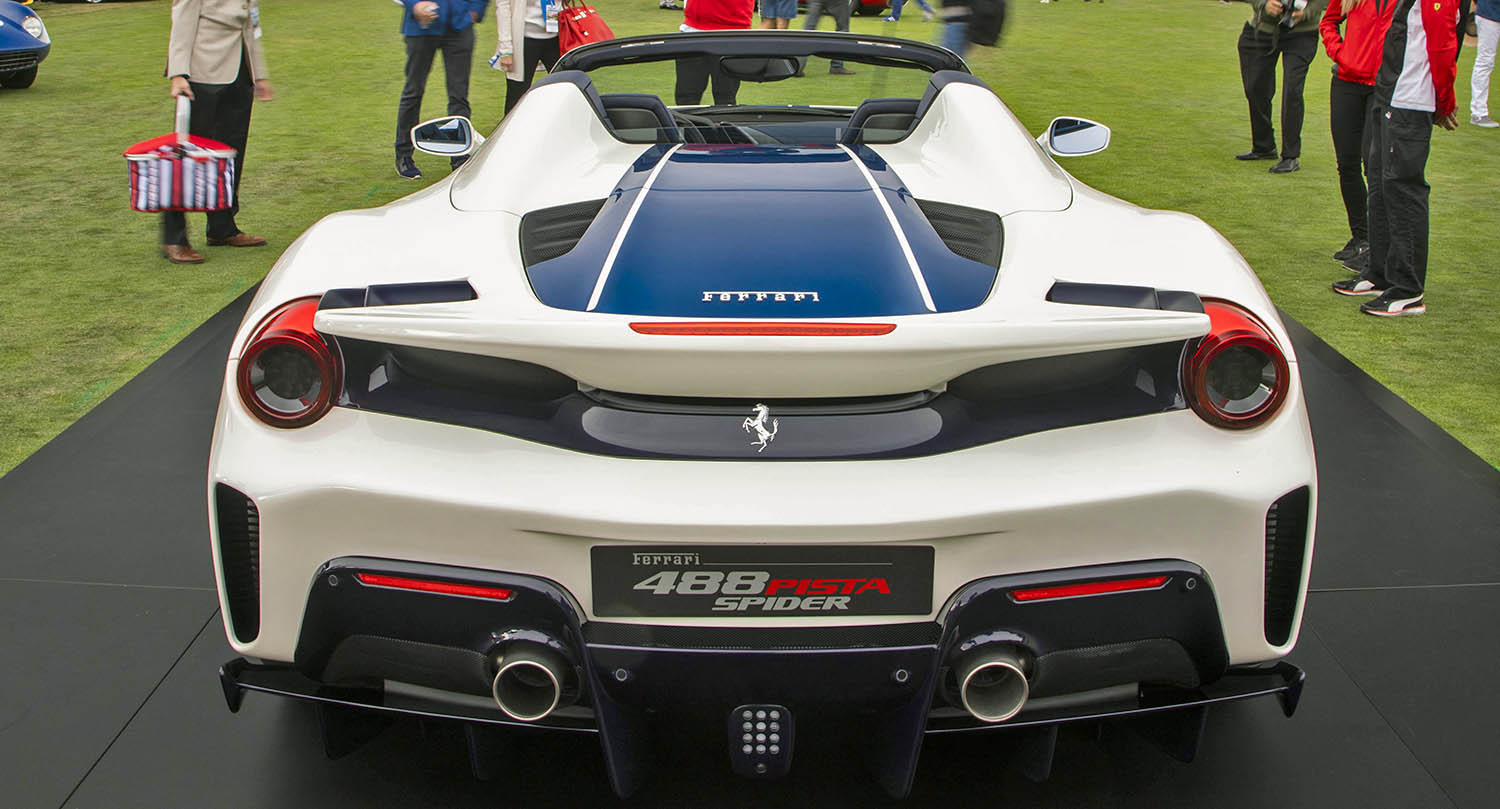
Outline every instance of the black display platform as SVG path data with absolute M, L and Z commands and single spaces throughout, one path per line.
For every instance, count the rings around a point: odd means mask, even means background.
M 518 733 L 509 768 L 498 781 L 478 782 L 470 776 L 463 733 L 455 725 L 401 721 L 355 755 L 333 762 L 324 757 L 313 712 L 308 706 L 250 694 L 238 716 L 225 709 L 215 669 L 231 656 L 218 616 L 207 544 L 203 479 L 226 347 L 248 297 L 223 311 L 0 482 L 0 723 L 0 807 L 125 807 L 438 806 L 852 806 L 890 802 L 857 763 L 835 750 L 800 749 L 790 778 L 765 785 L 736 779 L 719 751 L 664 739 L 653 780 L 629 802 L 611 796 L 595 739 Z M 1320 461 L 1321 488 L 1317 559 L 1302 638 L 1291 659 L 1308 670 L 1308 684 L 1296 718 L 1285 720 L 1272 699 L 1215 708 L 1197 762 L 1180 765 L 1127 731 L 1068 728 L 1061 732 L 1052 779 L 1036 784 L 1002 765 L 1008 748 L 1002 734 L 928 740 L 909 806 L 1489 807 L 1500 788 L 1492 728 L 1500 725 L 1500 624 L 1500 474 L 1293 322 Z

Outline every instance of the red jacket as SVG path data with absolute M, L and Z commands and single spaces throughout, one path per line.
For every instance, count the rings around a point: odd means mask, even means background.
M 1407 109 L 1424 109 L 1429 102 L 1434 108 L 1434 119 L 1443 118 L 1456 109 L 1454 83 L 1459 45 L 1460 0 L 1398 0 L 1376 80 L 1375 99 L 1384 106 Z M 1421 26 L 1425 39 L 1425 49 L 1411 53 L 1406 52 L 1412 22 Z
M 684 23 L 690 28 L 702 31 L 740 29 L 750 29 L 752 22 L 754 0 L 687 0 L 684 5 Z
M 1383 43 L 1391 23 L 1397 0 L 1368 0 L 1346 11 L 1350 0 L 1331 0 L 1318 26 L 1327 52 L 1337 67 L 1336 76 L 1341 80 L 1373 86 L 1382 58 Z M 1343 34 L 1339 33 L 1342 22 Z

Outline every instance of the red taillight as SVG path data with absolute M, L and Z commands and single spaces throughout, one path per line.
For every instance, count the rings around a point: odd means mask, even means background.
M 1201 339 L 1183 368 L 1183 384 L 1187 402 L 1198 415 L 1209 423 L 1223 428 L 1242 429 L 1258 426 L 1275 414 L 1285 399 L 1290 386 L 1290 370 L 1284 354 L 1266 327 L 1247 310 L 1222 300 L 1204 299 L 1204 307 L 1211 320 L 1211 331 Z
M 1168 579 L 1167 575 L 1143 578 L 1079 583 L 1011 591 L 1011 597 L 1018 602 L 1036 601 L 1121 592 L 1155 589 L 1164 585 Z
M 705 322 L 632 322 L 629 327 L 638 333 L 656 335 L 740 336 L 877 336 L 892 333 L 896 324 L 867 323 L 752 322 L 709 321 Z
M 432 580 L 416 579 L 368 573 L 356 573 L 356 579 L 366 585 L 444 594 L 508 601 L 513 597 L 514 591 L 504 588 L 490 587 Z
M 341 387 L 341 363 L 312 326 L 320 298 L 311 297 L 291 301 L 271 313 L 258 328 L 239 359 L 237 379 L 240 396 L 251 413 L 268 425 L 283 428 L 300 427 L 316 421 L 330 410 Z

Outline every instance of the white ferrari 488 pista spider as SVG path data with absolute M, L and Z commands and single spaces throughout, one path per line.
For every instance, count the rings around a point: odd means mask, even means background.
M 768 778 L 788 771 L 796 743 L 847 731 L 893 796 L 907 793 L 925 734 L 1026 730 L 1047 746 L 1062 722 L 1108 719 L 1148 724 L 1187 757 L 1210 704 L 1268 694 L 1294 710 L 1303 672 L 1283 660 L 1297 638 L 1312 549 L 1316 468 L 1292 343 L 1253 271 L 1227 241 L 1192 215 L 1140 209 L 1079 184 L 1053 158 L 1103 150 L 1110 130 L 1087 120 L 1061 117 L 1035 139 L 955 54 L 932 45 L 878 37 L 771 31 L 661 35 L 588 45 L 568 53 L 485 140 L 461 117 L 428 122 L 413 132 L 424 152 L 472 158 L 450 177 L 387 207 L 329 215 L 296 240 L 265 279 L 231 347 L 210 462 L 211 533 L 225 628 L 238 657 L 220 671 L 231 709 L 251 690 L 314 701 L 336 750 L 350 713 L 382 712 L 598 734 L 614 789 L 627 795 L 645 778 L 652 729 L 676 716 L 693 718 L 739 774 Z

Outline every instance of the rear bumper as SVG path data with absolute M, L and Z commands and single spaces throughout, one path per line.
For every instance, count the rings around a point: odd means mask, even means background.
M 1067 722 L 1170 713 L 1189 731 L 1171 744 L 1195 746 L 1202 710 L 1213 703 L 1276 694 L 1289 716 L 1301 691 L 1302 671 L 1284 662 L 1269 668 L 1229 668 L 1212 584 L 1197 565 L 1169 560 L 984 578 L 965 585 L 931 621 L 850 627 L 750 628 L 669 627 L 587 621 L 569 593 L 553 582 L 531 576 L 365 558 L 343 558 L 325 564 L 312 588 L 294 665 L 259 664 L 236 658 L 220 670 L 229 708 L 237 711 L 245 691 L 257 691 L 339 707 L 503 725 L 599 734 L 616 791 L 629 795 L 643 776 L 652 725 L 665 716 L 727 717 L 737 705 L 782 704 L 800 717 L 803 737 L 825 728 L 858 726 L 886 790 L 899 797 L 908 791 L 925 734 L 1050 727 Z M 532 723 L 511 719 L 487 697 L 497 650 L 514 637 L 544 637 L 555 641 L 576 676 L 577 704 Z M 992 643 L 1026 650 L 1033 698 L 1016 718 L 997 724 L 981 722 L 958 708 L 953 668 Z M 1150 589 L 1034 602 L 1017 602 L 1012 591 L 1079 581 L 1161 576 L 1165 583 Z M 442 580 L 509 590 L 513 595 L 504 602 L 361 584 L 360 573 Z

